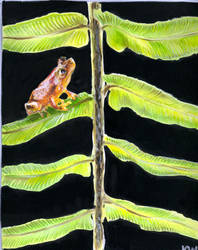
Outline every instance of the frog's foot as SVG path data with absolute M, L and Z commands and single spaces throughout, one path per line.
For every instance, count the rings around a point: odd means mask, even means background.
M 66 88 L 65 92 L 68 96 L 68 98 L 72 98 L 70 99 L 75 100 L 78 95 L 70 91 L 69 92 Z
M 39 112 L 39 113 L 42 118 L 44 118 L 45 114 L 47 115 L 45 116 L 48 116 L 48 112 L 46 111 L 43 111 Z
M 59 98 L 53 98 L 53 96 L 50 100 L 51 106 L 56 109 L 63 111 L 67 111 L 67 109 L 68 111 L 67 106 L 71 104 L 71 101 L 69 101 L 65 103 L 64 100 L 63 100 Z
M 60 105 L 58 105 L 58 106 L 61 111 L 67 111 L 67 109 L 68 111 L 67 106 L 71 104 L 71 101 L 67 101 L 66 104 L 63 100 L 63 103 L 62 101 Z
M 45 114 L 46 116 L 47 117 L 49 113 L 47 111 L 45 106 L 39 113 L 42 118 L 44 118 Z

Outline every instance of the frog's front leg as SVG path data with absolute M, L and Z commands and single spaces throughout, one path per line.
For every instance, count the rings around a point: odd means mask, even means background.
M 78 95 L 66 89 L 65 90 L 64 92 L 67 94 L 68 98 L 72 98 L 70 99 L 75 100 L 77 96 Z
M 63 111 L 67 111 L 69 109 L 65 108 L 72 103 L 69 101 L 65 103 L 64 100 L 61 99 L 57 97 L 51 97 L 50 99 L 50 103 L 53 108 Z

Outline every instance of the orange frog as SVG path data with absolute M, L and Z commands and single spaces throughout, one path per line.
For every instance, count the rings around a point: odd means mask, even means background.
M 75 99 L 77 95 L 67 90 L 67 87 L 70 82 L 72 74 L 74 71 L 76 66 L 75 62 L 72 58 L 66 59 L 66 57 L 60 57 L 58 60 L 58 65 L 54 68 L 50 74 L 45 80 L 41 82 L 37 88 L 33 90 L 30 97 L 28 102 L 26 103 L 25 104 L 25 108 L 28 115 L 30 115 L 36 113 L 40 113 L 42 117 L 43 116 L 42 112 L 45 112 L 47 107 L 51 106 L 52 107 L 59 110 L 63 111 L 67 111 L 67 106 L 72 103 L 70 101 L 66 102 L 64 102 L 64 100 L 60 98 L 61 94 L 66 93 L 68 97 L 74 100 Z

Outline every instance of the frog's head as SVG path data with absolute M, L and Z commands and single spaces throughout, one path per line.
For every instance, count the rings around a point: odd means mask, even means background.
M 27 115 L 29 115 L 39 112 L 41 109 L 41 104 L 37 102 L 33 101 L 31 102 L 25 103 L 25 108 Z
M 58 60 L 58 70 L 57 74 L 58 72 L 58 77 L 61 79 L 71 76 L 71 75 L 75 69 L 76 65 L 76 64 L 73 58 L 66 59 L 66 57 L 60 57 Z

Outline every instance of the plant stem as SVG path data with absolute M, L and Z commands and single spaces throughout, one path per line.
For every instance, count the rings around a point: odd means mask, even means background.
M 104 96 L 103 91 L 104 83 L 102 79 L 103 73 L 103 43 L 102 45 L 103 37 L 103 31 L 100 24 L 94 17 L 94 10 L 102 8 L 100 4 L 95 2 L 90 2 L 92 3 L 88 3 L 89 17 L 90 26 L 91 48 L 91 54 L 92 76 L 92 92 L 94 99 L 94 106 L 93 129 L 93 151 L 94 161 L 93 165 L 94 179 L 94 203 L 95 207 L 94 220 L 93 243 L 93 250 L 103 250 L 105 245 L 105 240 L 103 226 L 103 220 L 104 218 L 103 213 L 104 183 L 105 161 L 104 144 L 103 146 L 104 131 Z

